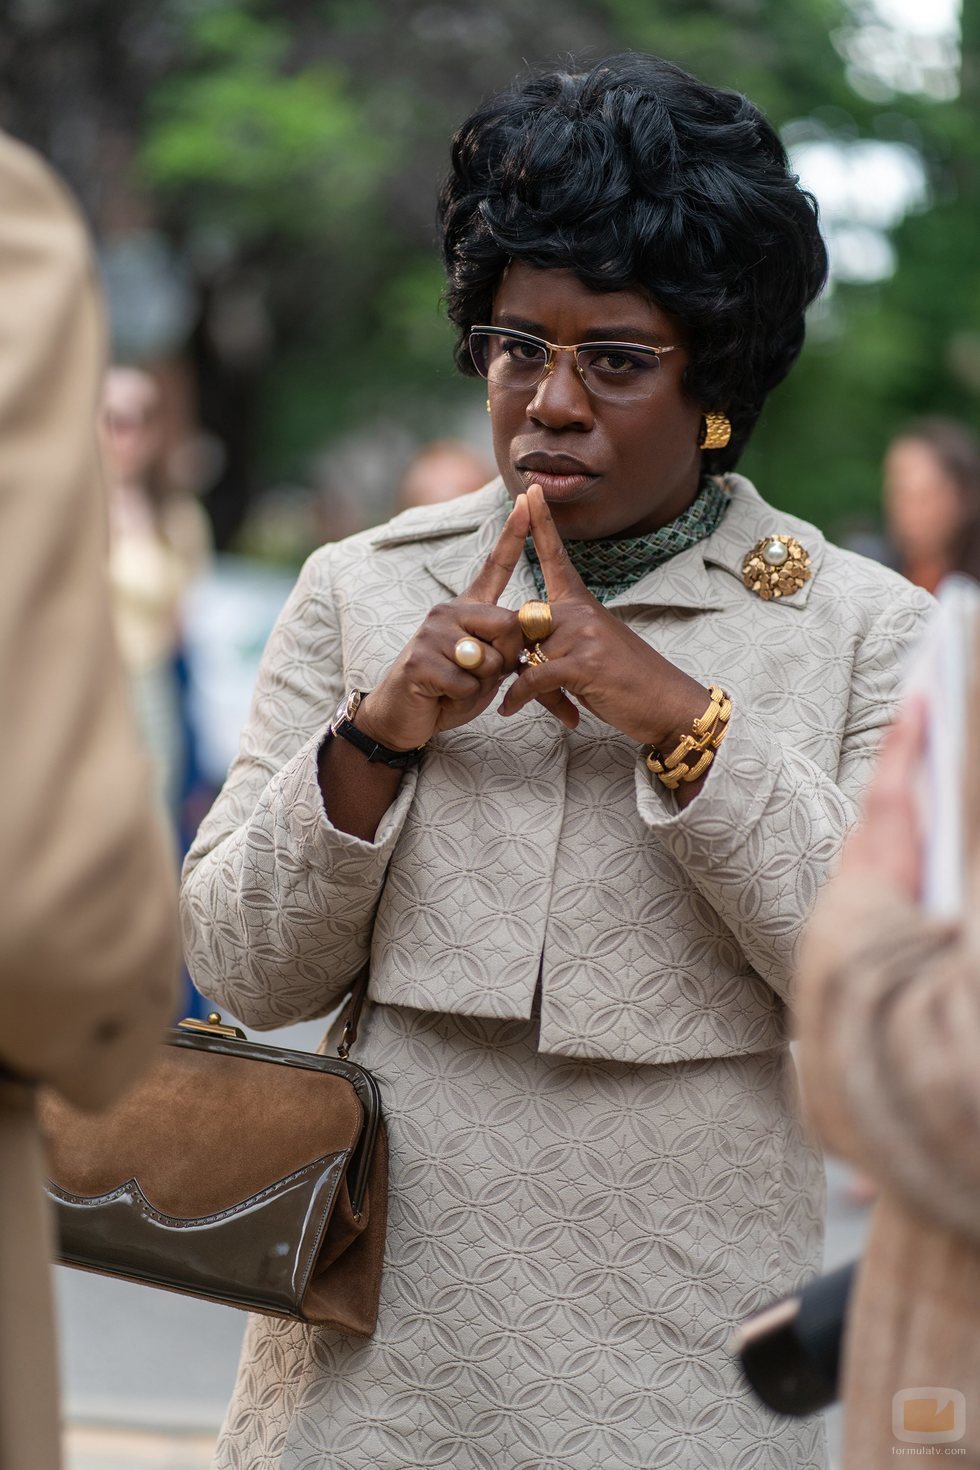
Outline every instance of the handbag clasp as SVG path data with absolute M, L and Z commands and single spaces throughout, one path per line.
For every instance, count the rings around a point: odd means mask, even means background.
M 202 1021 L 197 1018 L 189 1017 L 182 1019 L 178 1024 L 179 1028 L 209 1035 L 222 1037 L 228 1039 L 246 1040 L 245 1032 L 236 1027 L 223 1024 L 221 1015 L 217 1011 L 208 1014 L 207 1021 Z

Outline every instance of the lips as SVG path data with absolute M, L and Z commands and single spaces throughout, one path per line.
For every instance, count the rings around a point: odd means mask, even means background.
M 553 501 L 573 499 L 596 479 L 599 473 L 573 456 L 540 452 L 524 456 L 515 464 L 527 487 L 535 483 L 540 485 L 547 501 Z
M 580 460 L 572 456 L 545 452 L 537 452 L 522 457 L 515 465 L 519 471 L 538 471 L 545 474 L 556 475 L 586 475 L 592 478 L 597 472 Z

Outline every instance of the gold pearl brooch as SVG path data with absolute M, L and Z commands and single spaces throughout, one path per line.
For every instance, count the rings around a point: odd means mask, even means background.
M 775 535 L 761 539 L 745 557 L 742 568 L 743 584 L 764 600 L 792 596 L 812 577 L 809 554 L 797 539 L 787 535 Z

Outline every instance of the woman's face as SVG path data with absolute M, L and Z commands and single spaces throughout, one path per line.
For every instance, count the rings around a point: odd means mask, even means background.
M 913 437 L 895 440 L 886 455 L 884 465 L 884 507 L 890 537 L 905 562 L 948 561 L 955 539 L 963 527 L 964 508 L 959 488 L 930 444 Z
M 507 269 L 495 294 L 490 324 L 525 331 L 562 346 L 602 340 L 677 347 L 662 355 L 653 394 L 638 402 L 617 403 L 590 396 L 569 354 L 558 354 L 554 369 L 530 392 L 490 387 L 493 440 L 498 468 L 512 497 L 540 482 L 561 536 L 568 541 L 644 534 L 665 525 L 688 507 L 697 494 L 701 472 L 700 436 L 703 410 L 683 390 L 683 375 L 688 362 L 681 325 L 639 290 L 594 293 L 569 270 L 537 268 L 517 261 Z
M 139 369 L 124 367 L 113 367 L 108 370 L 103 391 L 102 410 L 100 424 L 105 461 L 110 480 L 115 483 L 130 484 L 142 482 L 159 458 L 162 445 L 159 420 L 160 400 L 159 390 L 151 377 Z

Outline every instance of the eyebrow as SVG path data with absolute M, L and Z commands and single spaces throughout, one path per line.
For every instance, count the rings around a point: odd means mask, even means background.
M 601 342 L 605 341 L 634 342 L 638 345 L 662 346 L 668 345 L 664 336 L 647 327 L 641 327 L 634 324 L 619 323 L 613 326 L 597 326 L 589 328 L 582 342 Z M 504 312 L 497 314 L 493 325 L 521 331 L 548 339 L 545 327 L 540 323 Z

